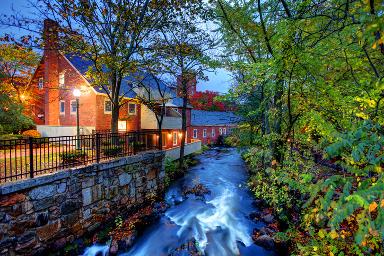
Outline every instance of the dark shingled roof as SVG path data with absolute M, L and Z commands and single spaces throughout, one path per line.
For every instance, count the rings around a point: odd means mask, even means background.
M 234 112 L 226 112 L 212 111 L 196 110 L 192 110 L 191 113 L 191 125 L 194 126 L 210 126 L 221 125 L 236 124 L 240 122 L 241 118 L 233 113 Z
M 122 83 L 120 91 L 120 96 L 128 97 L 131 98 L 135 98 L 137 94 L 132 90 L 132 84 L 136 82 L 141 81 L 147 86 L 153 87 L 153 90 L 158 90 L 157 83 L 153 76 L 148 73 L 137 73 L 137 74 L 129 76 L 124 77 Z M 93 66 L 92 61 L 88 60 L 77 55 L 71 54 L 65 54 L 65 56 L 79 72 L 83 75 L 90 69 L 88 68 Z M 170 92 L 171 90 L 168 86 L 161 81 L 159 81 L 160 89 L 165 92 Z M 107 94 L 103 87 L 99 86 L 94 86 L 95 92 Z

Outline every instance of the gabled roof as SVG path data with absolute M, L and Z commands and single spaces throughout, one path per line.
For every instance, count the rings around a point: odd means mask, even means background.
M 147 74 L 140 76 L 139 75 L 135 76 L 127 76 L 123 78 L 120 90 L 120 96 L 128 97 L 131 98 L 135 98 L 137 95 L 133 88 L 133 83 L 142 80 L 145 85 L 153 87 L 157 83 Z M 65 56 L 78 71 L 84 76 L 89 69 L 93 67 L 93 62 L 75 54 L 65 54 Z M 107 94 L 107 91 L 101 86 L 94 86 L 95 91 L 99 93 Z M 93 81 L 87 80 L 91 83 Z
M 165 83 L 160 80 L 156 80 L 152 74 L 143 72 L 137 72 L 136 74 L 124 77 L 122 83 L 120 91 L 120 95 L 125 97 L 134 98 L 140 93 L 137 88 L 133 88 L 133 84 L 140 82 L 152 89 L 152 93 L 157 94 L 155 93 L 159 91 L 159 87 L 162 92 L 170 94 L 169 98 L 173 98 L 167 103 L 167 106 L 178 107 L 183 107 L 183 100 L 177 96 L 173 88 L 168 87 Z M 65 54 L 65 56 L 78 71 L 84 76 L 89 69 L 93 65 L 92 61 L 86 59 L 78 55 L 72 54 Z M 95 91 L 99 93 L 107 94 L 103 87 L 99 86 L 94 86 Z M 187 106 L 190 108 L 192 107 L 189 105 Z M 92 82 L 88 80 L 88 82 Z
M 192 110 L 191 113 L 191 125 L 194 126 L 210 126 L 223 125 L 236 124 L 240 122 L 241 118 L 233 113 L 234 112 L 226 112 L 212 111 L 196 110 Z

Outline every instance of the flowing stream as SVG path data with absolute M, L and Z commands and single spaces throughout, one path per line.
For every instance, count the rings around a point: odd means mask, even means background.
M 253 244 L 251 236 L 253 229 L 265 225 L 261 223 L 255 223 L 248 218 L 249 214 L 257 210 L 252 204 L 253 198 L 246 186 L 247 176 L 245 165 L 238 152 L 234 149 L 211 149 L 197 157 L 201 162 L 190 169 L 186 176 L 172 184 L 166 193 L 166 200 L 171 206 L 159 220 L 145 230 L 143 235 L 139 237 L 131 249 L 121 255 L 127 256 L 190 255 L 186 249 L 180 249 L 181 246 L 193 240 L 200 254 L 216 256 L 237 255 L 253 256 L 258 255 L 274 255 L 273 253 Z M 202 197 L 192 195 L 184 196 L 182 192 L 185 187 L 190 188 L 200 183 L 210 190 L 210 194 L 206 194 Z M 88 256 L 101 255 L 106 255 L 109 246 L 95 245 L 86 250 L 84 255 Z

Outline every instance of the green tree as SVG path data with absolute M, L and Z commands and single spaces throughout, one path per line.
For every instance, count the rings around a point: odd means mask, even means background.
M 214 46 L 214 41 L 211 34 L 207 30 L 202 27 L 201 23 L 211 17 L 208 4 L 201 1 L 187 1 L 173 10 L 174 16 L 167 22 L 166 26 L 160 28 L 160 32 L 155 39 L 155 55 L 161 60 L 161 68 L 163 72 L 172 76 L 178 82 L 177 89 L 179 96 L 183 99 L 182 112 L 182 132 L 180 152 L 179 165 L 183 167 L 185 143 L 185 139 L 187 128 L 187 109 L 189 102 L 191 81 L 197 78 L 204 79 L 204 70 L 208 69 L 207 65 L 209 60 L 208 53 Z
M 59 31 L 63 44 L 59 46 L 61 50 L 72 53 L 79 54 L 93 64 L 86 74 L 93 80 L 93 86 L 100 86 L 106 92 L 112 103 L 112 111 L 111 128 L 112 132 L 117 132 L 119 112 L 120 107 L 125 104 L 123 100 L 124 96 L 121 92 L 124 77 L 135 73 L 140 67 L 141 61 L 140 57 L 146 50 L 148 39 L 155 27 L 166 20 L 169 14 L 168 9 L 173 3 L 167 1 L 147 0 L 134 1 L 124 0 L 102 1 L 93 0 L 87 1 L 77 0 L 73 1 L 61 0 L 39 0 L 40 6 L 44 6 L 49 14 L 60 24 Z

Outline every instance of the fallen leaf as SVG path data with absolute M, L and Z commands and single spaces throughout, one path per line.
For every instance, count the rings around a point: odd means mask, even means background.
M 375 201 L 373 202 L 369 205 L 369 212 L 372 212 L 376 210 L 377 206 L 378 206 L 376 202 Z

